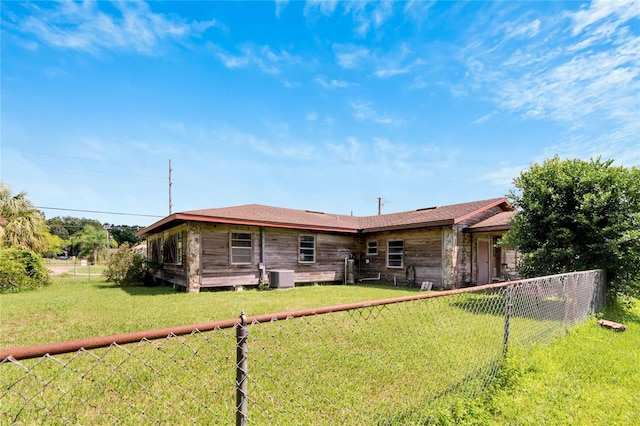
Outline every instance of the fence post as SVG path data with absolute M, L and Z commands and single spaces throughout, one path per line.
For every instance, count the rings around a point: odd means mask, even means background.
M 248 370 L 247 366 L 248 344 L 248 337 L 247 318 L 243 310 L 240 317 L 241 322 L 236 327 L 236 415 L 236 426 L 247 426 L 247 392 Z
M 505 320 L 504 324 L 503 345 L 503 354 L 507 354 L 510 334 L 510 320 L 512 312 L 512 305 L 513 307 L 512 298 L 512 294 L 514 290 L 515 285 L 512 285 L 506 288 L 505 301 Z

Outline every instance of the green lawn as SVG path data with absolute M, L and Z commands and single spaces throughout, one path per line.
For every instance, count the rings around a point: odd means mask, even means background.
M 616 305 L 604 311 L 601 317 L 623 323 L 628 326 L 626 331 L 619 333 L 598 327 L 596 317 L 577 327 L 567 336 L 548 346 L 536 347 L 525 360 L 512 357 L 509 361 L 510 373 L 505 387 L 485 406 L 492 414 L 492 423 L 532 425 L 551 424 L 576 425 L 640 425 L 640 301 L 636 299 L 632 308 L 628 309 Z
M 416 290 L 376 285 L 362 286 L 308 286 L 287 290 L 269 291 L 247 290 L 240 292 L 222 291 L 193 294 L 177 292 L 169 287 L 115 287 L 105 281 L 100 274 L 88 280 L 88 276 L 53 276 L 54 285 L 34 291 L 0 295 L 0 312 L 2 319 L 0 334 L 0 347 L 5 348 L 46 343 L 198 323 L 238 317 L 243 310 L 249 316 L 254 315 L 341 304 L 415 294 Z
M 526 352 L 514 344 L 505 367 L 502 363 L 503 301 L 498 294 L 467 294 L 249 326 L 249 422 L 253 424 L 336 424 L 418 424 L 637 424 L 639 356 L 638 305 L 631 311 L 615 309 L 607 313 L 609 319 L 626 321 L 630 329 L 619 334 L 595 327 L 595 319 L 574 329 L 569 336 Z M 0 398 L 0 423 L 10 422 L 20 409 L 20 423 L 112 423 L 133 424 L 150 422 L 232 424 L 234 416 L 235 346 L 234 329 L 56 356 L 54 360 L 24 360 L 20 365 L 0 364 L 0 380 L 13 385 Z M 310 286 L 281 291 L 214 292 L 197 294 L 176 293 L 169 288 L 115 288 L 100 280 L 87 281 L 86 277 L 60 277 L 53 286 L 32 292 L 0 295 L 2 314 L 2 348 L 187 324 L 236 317 L 243 310 L 252 315 L 414 294 L 415 290 L 377 286 Z M 525 315 L 511 317 L 515 342 L 546 334 L 543 330 L 565 333 L 561 322 Z

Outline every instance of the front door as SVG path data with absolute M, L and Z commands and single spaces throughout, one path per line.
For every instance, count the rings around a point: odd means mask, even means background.
M 480 285 L 487 284 L 490 282 L 490 278 L 489 274 L 490 270 L 489 259 L 489 240 L 485 240 L 479 239 L 477 245 L 477 284 Z

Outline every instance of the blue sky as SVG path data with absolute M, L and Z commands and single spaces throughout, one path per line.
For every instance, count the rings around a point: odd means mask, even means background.
M 168 212 L 168 163 L 171 158 L 173 211 L 256 203 L 345 214 L 376 215 L 378 197 L 382 197 L 385 213 L 504 196 L 512 186 L 512 179 L 531 164 L 555 156 L 588 159 L 597 155 L 623 166 L 640 165 L 640 3 L 619 1 L 569 2 L 346 2 L 325 1 L 203 2 L 2 2 L 1 105 L 1 179 L 15 191 L 26 191 L 35 206 L 165 216 Z M 44 209 L 47 217 L 70 215 L 121 224 L 147 225 L 158 219 L 144 216 L 123 216 Z

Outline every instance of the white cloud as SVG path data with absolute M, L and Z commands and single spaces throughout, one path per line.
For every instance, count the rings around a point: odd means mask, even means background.
M 119 2 L 112 5 L 119 13 L 109 15 L 100 10 L 101 3 L 87 1 L 82 3 L 72 2 L 60 2 L 51 7 L 43 8 L 31 5 L 31 14 L 16 25 L 19 31 L 36 36 L 40 41 L 55 47 L 97 53 L 104 49 L 132 51 L 148 55 L 156 53 L 159 45 L 169 40 L 179 41 L 218 25 L 217 21 L 194 22 L 190 23 L 175 17 L 153 12 L 145 2 Z
M 247 43 L 240 46 L 237 53 L 230 53 L 218 46 L 211 46 L 214 53 L 223 64 L 228 68 L 244 68 L 250 66 L 256 66 L 262 71 L 269 74 L 279 74 L 283 68 L 299 62 L 299 59 L 285 51 L 275 52 L 269 45 L 257 46 L 252 43 Z
M 640 132 L 640 35 L 638 31 L 637 20 L 640 16 L 640 4 L 620 1 L 595 2 L 579 11 L 558 16 L 527 18 L 527 22 L 540 24 L 517 27 L 490 21 L 490 26 L 503 28 L 507 37 L 496 44 L 494 32 L 477 28 L 474 35 L 468 42 L 463 54 L 468 71 L 467 85 L 475 91 L 484 91 L 492 97 L 498 108 L 518 115 L 525 119 L 552 120 L 562 124 L 567 130 L 562 136 L 565 145 L 570 146 L 574 140 L 593 141 L 589 149 L 555 149 L 588 155 L 606 152 L 615 157 L 626 156 L 626 152 L 609 149 L 613 138 L 625 138 L 627 148 L 631 141 L 637 145 Z M 516 40 L 507 36 L 522 35 Z M 618 144 L 621 150 L 625 144 Z
M 577 35 L 590 26 L 600 23 L 604 20 L 611 17 L 611 15 L 616 15 L 612 21 L 615 24 L 621 24 L 631 19 L 640 17 L 640 2 L 636 0 L 627 1 L 625 0 L 595 0 L 588 7 L 574 13 L 567 14 L 574 21 L 573 36 Z
M 310 112 L 306 114 L 305 117 L 308 121 L 316 121 L 318 120 L 318 116 L 316 112 Z
M 289 0 L 275 0 L 275 11 L 276 17 L 278 17 L 279 18 L 282 11 L 285 7 L 288 4 Z
M 368 59 L 370 50 L 365 47 L 351 44 L 335 44 L 332 46 L 338 65 L 346 69 L 355 69 L 362 65 L 362 63 Z
M 213 138 L 218 142 L 236 146 L 243 150 L 248 148 L 262 155 L 276 159 L 284 159 L 307 160 L 314 158 L 316 149 L 313 145 L 302 143 L 281 142 L 283 139 L 281 135 L 272 139 L 258 137 L 253 134 L 244 132 L 229 127 L 225 127 L 213 132 Z
M 355 27 L 354 32 L 360 37 L 365 37 L 370 30 L 378 30 L 393 14 L 393 2 L 389 1 L 377 1 L 373 2 L 363 1 L 344 2 L 345 12 L 351 14 L 354 21 Z
M 519 176 L 521 172 L 528 169 L 528 166 L 524 165 L 502 165 L 501 167 L 494 169 L 480 177 L 479 178 L 480 181 L 487 181 L 494 185 L 499 186 L 509 186 L 513 183 L 513 179 Z
M 343 161 L 354 164 L 358 163 L 363 161 L 362 145 L 357 138 L 353 137 L 348 137 L 345 143 L 341 144 L 333 143 L 328 143 L 327 146 L 334 156 L 336 156 Z
M 425 1 L 427 0 L 410 0 L 405 3 L 403 11 L 405 15 L 411 20 L 421 25 L 429 16 L 429 11 L 436 2 L 435 0 Z
M 304 8 L 304 12 L 305 16 L 308 16 L 318 12 L 325 16 L 329 16 L 333 14 L 336 8 L 337 4 L 337 0 L 307 0 Z
M 472 122 L 472 124 L 480 124 L 485 122 L 491 119 L 496 113 L 496 111 L 493 111 L 480 117 Z
M 507 28 L 507 38 L 528 37 L 533 37 L 537 35 L 540 31 L 540 26 L 541 22 L 538 18 L 526 24 L 516 24 Z
M 353 115 L 357 120 L 366 121 L 372 121 L 380 124 L 391 125 L 397 125 L 402 123 L 402 120 L 398 118 L 394 118 L 380 113 L 378 111 L 374 110 L 370 103 L 360 102 L 352 102 L 351 105 L 353 111 Z
M 342 80 L 337 80 L 333 79 L 327 80 L 323 77 L 315 77 L 314 81 L 321 86 L 326 89 L 330 89 L 345 88 L 350 86 L 354 84 L 352 84 L 346 81 Z

